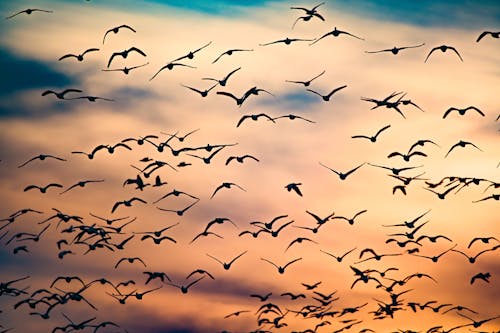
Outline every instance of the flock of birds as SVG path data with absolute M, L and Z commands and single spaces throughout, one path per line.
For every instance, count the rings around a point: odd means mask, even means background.
M 417 270 L 408 275 L 399 273 L 399 267 L 378 268 L 387 257 L 405 257 L 407 261 L 436 263 L 450 256 L 464 257 L 471 265 L 489 254 L 499 255 L 500 241 L 493 235 L 473 236 L 465 249 L 445 234 L 425 234 L 428 210 L 406 221 L 383 225 L 389 232 L 385 242 L 395 249 L 385 254 L 374 248 L 354 246 L 335 254 L 324 250 L 319 251 L 341 265 L 352 273 L 349 289 L 371 288 L 385 295 L 360 304 L 341 307 L 335 305 L 340 293 L 327 287 L 327 281 L 300 282 L 295 290 L 269 291 L 261 293 L 249 292 L 249 298 L 255 301 L 255 309 L 240 309 L 220 317 L 231 320 L 253 316 L 256 328 L 250 332 L 376 332 L 369 327 L 372 320 L 389 320 L 403 313 L 419 313 L 425 311 L 441 314 L 455 313 L 462 323 L 453 326 L 437 323 L 429 324 L 426 333 L 477 332 L 487 324 L 495 324 L 497 333 L 500 315 L 485 317 L 467 305 L 446 303 L 435 300 L 424 302 L 409 300 L 416 290 L 415 281 L 422 279 L 429 283 L 441 283 L 435 277 Z M 59 207 L 43 211 L 37 208 L 21 208 L 0 218 L 0 239 L 12 256 L 27 256 L 34 243 L 43 242 L 50 231 L 57 239 L 57 260 L 67 261 L 68 256 L 82 256 L 94 253 L 126 253 L 131 244 L 177 244 L 178 240 L 168 232 L 175 227 L 182 228 L 182 221 L 152 230 L 143 230 L 138 224 L 140 217 L 122 216 L 132 207 L 153 204 L 160 211 L 181 218 L 202 200 L 214 200 L 223 192 L 248 190 L 234 182 L 223 182 L 205 199 L 196 194 L 173 189 L 162 193 L 154 202 L 148 202 L 142 194 L 146 191 L 160 192 L 168 185 L 160 172 L 166 170 L 178 171 L 195 163 L 206 165 L 217 162 L 225 152 L 237 148 L 235 143 L 209 143 L 199 146 L 186 144 L 201 129 L 195 129 L 181 135 L 180 131 L 125 138 L 111 144 L 101 144 L 85 151 L 72 150 L 70 157 L 94 160 L 104 154 L 117 155 L 122 151 L 140 151 L 148 154 L 159 153 L 168 160 L 145 157 L 139 160 L 141 167 L 133 166 L 136 174 L 124 180 L 123 187 L 131 187 L 137 192 L 134 196 L 108 204 L 106 215 L 89 212 L 89 217 L 78 216 Z M 120 281 L 103 278 L 88 279 L 81 275 L 55 276 L 50 284 L 34 290 L 27 285 L 32 277 L 27 275 L 6 280 L 8 272 L 2 271 L 0 286 L 0 332 L 16 331 L 15 326 L 2 323 L 2 313 L 28 308 L 29 320 L 53 320 L 57 317 L 65 319 L 52 327 L 52 332 L 128 332 L 127 328 L 114 321 L 98 319 L 107 311 L 94 305 L 91 291 L 97 290 L 122 305 L 135 300 L 146 302 L 150 296 L 164 288 L 178 289 L 182 294 L 196 293 L 196 289 L 217 279 L 218 275 L 203 268 L 193 270 L 182 279 L 167 272 L 148 270 L 147 257 L 120 255 L 110 270 L 119 270 L 127 266 L 134 267 L 142 278 Z M 224 239 L 215 228 L 223 224 L 232 225 L 240 238 L 281 238 L 282 232 L 301 231 L 299 235 L 283 246 L 284 253 L 305 243 L 320 245 L 315 236 L 327 225 L 344 221 L 351 226 L 369 215 L 368 209 L 363 209 L 351 216 L 343 216 L 333 212 L 321 213 L 307 210 L 308 225 L 299 225 L 286 213 L 265 221 L 251 221 L 245 227 L 227 217 L 215 217 L 198 233 L 193 233 L 189 245 L 208 237 Z M 500 200 L 500 182 L 480 177 L 449 176 L 436 180 L 425 178 L 425 171 L 411 176 L 406 172 L 422 169 L 423 164 L 399 168 L 368 162 L 355 165 L 349 170 L 340 170 L 319 160 L 319 166 L 328 170 L 341 181 L 345 181 L 361 168 L 371 167 L 386 170 L 397 183 L 392 190 L 394 195 L 408 195 L 410 183 L 418 183 L 442 201 L 452 194 L 481 187 L 484 195 L 474 200 L 474 204 Z M 250 98 L 263 93 L 274 96 L 270 91 L 253 86 L 239 96 L 225 89 L 230 79 L 242 68 L 238 66 L 220 79 L 207 77 L 201 78 L 214 83 L 206 89 L 182 85 L 204 99 L 215 89 L 221 89 L 214 94 L 233 100 L 239 108 Z M 26 184 L 22 191 L 61 198 L 69 192 L 89 187 L 103 186 L 105 179 L 85 179 L 71 184 L 48 183 Z M 370 103 L 372 109 L 389 109 L 406 118 L 404 107 L 426 111 L 403 92 L 394 92 L 384 97 L 361 97 L 362 101 Z M 406 150 L 392 152 L 387 157 L 390 161 L 400 159 L 406 163 L 428 157 L 427 146 L 442 147 L 431 139 L 420 139 Z M 66 88 L 61 91 L 45 90 L 41 94 L 65 101 L 78 100 L 114 102 L 112 98 L 82 94 L 82 89 Z M 298 42 L 307 42 L 311 46 L 329 37 L 364 38 L 336 28 L 314 39 L 300 38 L 286 38 L 259 44 L 263 47 L 279 44 L 288 45 Z M 344 94 L 347 84 L 323 92 L 308 88 L 326 71 L 313 75 L 305 81 L 287 80 L 290 84 L 304 87 L 306 92 L 317 96 L 324 102 L 330 102 L 339 92 Z M 169 62 L 155 71 L 150 82 L 166 71 L 179 67 L 196 68 L 186 63 L 212 45 L 211 41 Z M 133 47 L 112 53 L 103 72 L 120 71 L 127 75 L 133 70 L 147 66 L 149 62 L 122 68 L 111 68 L 117 58 L 125 59 L 132 53 L 147 57 L 143 50 Z M 269 257 L 261 257 L 258 269 L 275 271 L 282 276 L 307 258 L 295 257 L 284 263 Z M 274 123 L 282 119 L 295 120 L 311 123 L 316 121 L 296 114 L 273 116 L 263 113 L 243 115 L 236 123 L 236 128 L 245 125 L 247 121 L 265 120 Z M 246 250 L 225 255 L 205 254 L 211 262 L 228 272 L 252 251 Z M 464 107 L 451 107 L 444 112 L 442 119 L 460 116 L 473 117 L 487 117 L 486 112 L 473 105 Z M 321 12 L 323 2 L 311 8 L 290 7 L 302 15 L 293 22 L 292 29 L 300 22 L 326 19 Z M 38 163 L 50 160 L 65 163 L 67 158 L 44 152 L 19 163 L 18 168 L 36 168 Z M 83 321 L 76 321 L 66 314 L 69 303 L 80 303 L 92 313 Z M 352 135 L 352 140 L 365 140 L 373 145 L 393 125 L 387 124 L 373 133 Z M 225 156 L 225 164 L 259 163 L 261 159 L 248 153 Z M 475 143 L 461 140 L 446 148 L 445 159 L 460 149 L 484 150 Z M 58 61 L 83 61 L 101 50 L 93 47 L 80 53 L 62 55 Z M 465 278 L 471 285 L 488 284 L 494 277 L 492 272 L 481 272 Z M 428 62 L 437 51 L 451 51 L 463 62 L 460 52 L 452 45 L 433 46 L 423 61 Z M 398 54 L 402 51 L 424 47 L 425 43 L 365 52 Z M 137 31 L 131 26 L 124 24 L 105 31 L 102 43 L 112 34 Z M 214 59 L 213 64 L 238 52 L 258 52 L 252 48 L 235 48 L 224 51 Z M 22 10 L 5 18 L 11 20 L 22 14 L 52 14 L 50 10 L 34 8 Z M 283 189 L 300 197 L 304 196 L 300 182 L 290 182 Z M 178 207 L 164 206 L 166 200 L 179 196 L 187 200 L 186 206 Z M 446 249 L 439 253 L 430 253 L 424 249 L 430 243 L 444 243 Z M 488 37 L 499 39 L 500 32 L 485 31 L 479 34 L 476 43 Z M 26 219 L 31 216 L 39 221 L 28 231 Z M 308 328 L 295 329 L 293 323 L 299 322 Z M 30 207 L 37 207 L 37 201 L 33 195 Z M 409 328 L 398 332 L 415 332 Z M 363 319 L 356 318 L 362 312 Z

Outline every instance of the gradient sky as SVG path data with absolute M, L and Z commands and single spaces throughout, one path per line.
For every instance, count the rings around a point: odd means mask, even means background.
M 500 250 L 484 252 L 473 265 L 459 252 L 447 252 L 437 263 L 411 255 L 395 244 L 385 244 L 389 234 L 412 231 L 403 227 L 383 227 L 409 221 L 429 211 L 418 223 L 427 222 L 415 235 L 445 235 L 452 240 L 420 241 L 419 255 L 434 256 L 452 247 L 472 256 L 497 245 L 499 241 L 468 243 L 475 237 L 500 237 L 498 200 L 475 201 L 498 193 L 500 166 L 499 40 L 488 36 L 476 43 L 481 31 L 499 31 L 500 5 L 494 1 L 328 1 L 317 9 L 326 20 L 313 19 L 291 26 L 301 13 L 290 6 L 312 7 L 320 2 L 259 1 L 74 1 L 0 2 L 0 11 L 4 17 L 33 6 L 54 12 L 23 14 L 0 21 L 0 182 L 0 220 L 28 207 L 44 213 L 19 216 L 11 225 L 0 221 L 0 283 L 30 275 L 29 279 L 12 285 L 30 293 L 42 288 L 59 293 L 78 290 L 79 283 L 50 285 L 57 276 L 80 276 L 85 282 L 104 277 L 116 284 L 133 279 L 136 285 L 119 288 L 123 295 L 162 287 L 139 300 L 130 296 L 124 306 L 109 295 L 117 292 L 109 286 L 94 285 L 82 293 L 99 311 L 77 301 L 54 307 L 47 321 L 29 312 L 46 310 L 43 304 L 32 310 L 26 304 L 14 310 L 13 305 L 29 296 L 0 295 L 0 329 L 13 328 L 12 332 L 45 332 L 69 324 L 63 314 L 77 323 L 95 317 L 93 324 L 111 320 L 121 326 L 102 328 L 97 332 L 248 332 L 260 329 L 275 332 L 306 331 L 327 320 L 316 332 L 332 332 L 358 321 L 347 333 L 370 328 L 377 332 L 425 331 L 436 325 L 445 330 L 472 322 L 447 309 L 461 304 L 477 312 L 459 311 L 477 321 L 500 315 Z M 45 226 L 38 223 L 55 214 L 53 208 L 81 218 L 86 226 L 103 224 L 89 213 L 109 219 L 127 217 L 113 226 L 138 218 L 108 241 L 116 244 L 135 234 L 177 224 L 165 233 L 177 241 L 157 245 L 138 234 L 121 250 L 99 249 L 86 255 L 87 244 L 70 244 L 75 235 L 61 232 L 70 225 L 53 222 L 38 242 L 9 240 L 18 233 L 37 233 Z M 71 151 L 91 152 L 99 144 L 115 144 L 126 138 L 157 134 L 156 144 L 169 139 L 168 133 L 182 134 L 198 130 L 181 142 L 175 138 L 169 142 L 174 149 L 232 143 L 217 153 L 209 165 L 185 153 L 173 156 L 167 147 L 161 154 L 150 144 L 128 143 L 133 150 L 117 149 L 113 156 L 102 149 L 92 160 Z M 385 276 L 397 280 L 417 272 L 431 275 L 436 281 L 415 278 L 393 290 L 397 293 L 407 290 L 393 319 L 373 319 L 379 301 L 390 303 L 390 296 L 373 281 L 350 288 L 356 278 L 349 266 L 363 270 L 397 268 Z M 470 184 L 440 200 L 428 190 L 425 181 L 414 180 L 406 187 L 407 195 L 392 190 L 399 182 L 387 171 L 367 163 L 399 168 L 417 167 L 400 175 L 423 177 L 433 184 L 448 176 L 482 179 L 479 185 Z M 322 281 L 315 291 L 325 294 L 337 291 L 328 312 L 368 304 L 355 313 L 322 318 L 304 318 L 293 313 L 306 305 L 320 305 L 302 285 Z M 158 174 L 168 184 L 139 191 L 122 183 L 136 177 L 145 157 L 170 163 L 143 180 L 152 183 Z M 282 328 L 258 324 L 256 312 L 264 303 L 248 295 L 272 292 L 269 300 L 283 311 Z M 165 272 L 174 284 L 187 285 L 186 276 L 195 269 L 206 269 L 216 280 L 206 277 L 185 293 L 156 279 L 147 285 L 144 271 Z M 401 92 L 424 110 L 400 104 L 406 119 L 390 108 L 376 108 L 361 97 L 383 99 L 393 92 Z M 251 221 L 269 221 L 280 215 L 288 215 L 273 227 L 292 221 L 276 238 L 262 232 L 258 238 L 237 235 L 244 230 L 258 230 Z M 315 40 L 336 27 L 365 39 L 328 36 L 312 46 L 307 42 L 259 46 L 285 37 Z M 134 46 L 144 51 L 147 57 L 132 53 L 125 59 L 114 57 L 110 69 L 148 64 L 129 73 L 104 72 L 111 54 Z M 315 221 L 308 213 L 349 217 L 363 210 L 352 226 L 342 219 L 329 220 L 316 234 L 296 226 L 314 227 Z M 66 97 L 101 96 L 114 101 L 63 100 L 41 94 L 46 90 L 60 91 L 71 87 L 84 91 Z M 29 184 L 61 183 L 66 189 L 81 180 L 105 180 L 60 194 L 61 189 L 23 191 Z M 438 143 L 417 148 L 427 156 L 413 156 L 409 162 L 386 156 L 395 151 L 405 153 L 414 142 L 426 138 Z M 307 80 L 325 71 L 309 88 L 322 93 L 347 84 L 327 102 L 289 80 Z M 201 78 L 219 78 L 240 67 L 224 87 L 216 86 L 205 98 L 181 85 L 209 89 L 214 83 Z M 182 63 L 196 68 L 174 67 L 149 80 L 162 66 L 208 43 L 212 44 Z M 154 205 L 155 201 L 176 188 L 201 199 L 182 216 L 156 208 L 179 210 L 194 202 L 192 198 L 171 196 Z M 272 92 L 250 96 L 239 108 L 233 100 L 215 93 L 223 90 L 240 96 L 253 86 Z M 315 122 L 288 119 L 245 121 L 237 128 L 241 116 L 262 113 L 273 117 L 295 114 Z M 215 217 L 229 217 L 235 224 L 214 225 L 210 230 L 224 238 L 210 236 L 191 241 Z M 357 264 L 361 250 L 372 247 L 378 254 L 403 254 Z M 429 309 L 413 312 L 408 302 L 451 304 L 436 312 Z M 449 107 L 477 106 L 486 116 L 473 112 L 442 116 Z M 86 54 L 82 63 L 72 59 L 58 60 L 61 56 L 96 47 L 99 51 Z M 111 211 L 115 202 L 138 197 L 148 202 Z M 390 54 L 365 52 L 426 43 L 421 47 Z M 456 47 L 464 62 L 451 52 L 436 51 L 424 62 L 432 48 L 444 44 Z M 344 181 L 319 163 L 344 172 L 364 164 Z M 19 165 L 40 154 L 52 154 L 66 160 L 36 160 L 19 169 Z M 478 330 L 492 332 L 500 330 L 500 318 L 484 323 Z M 375 143 L 350 137 L 361 134 L 372 135 L 388 124 Z M 105 31 L 125 23 L 137 30 L 108 34 L 103 45 Z M 120 258 L 139 256 L 148 266 L 137 263 L 114 266 Z M 226 164 L 227 157 L 247 154 L 260 159 Z M 301 257 L 281 274 L 261 257 L 281 265 Z M 207 254 L 226 262 L 246 251 L 227 271 Z M 462 139 L 480 147 L 456 148 L 445 158 L 449 148 Z M 61 260 L 56 243 L 63 238 L 70 242 L 61 249 L 73 251 Z M 233 182 L 244 188 L 221 189 L 211 200 L 212 193 L 223 182 Z M 301 183 L 302 197 L 283 188 L 291 182 Z M 286 292 L 303 293 L 308 297 L 292 301 L 279 295 Z M 338 255 L 355 248 L 340 264 L 321 250 Z M 490 281 L 469 282 L 474 274 L 490 272 Z M 212 63 L 222 52 L 235 48 L 254 50 L 227 55 Z M 315 242 L 304 241 L 285 250 L 296 237 L 307 237 Z M 13 254 L 14 249 L 25 244 L 29 252 Z M 228 318 L 224 316 L 239 310 L 251 311 Z M 442 192 L 451 186 L 446 181 L 435 190 Z M 392 281 L 370 273 L 387 286 Z M 192 155 L 207 156 L 209 152 L 198 150 Z M 453 332 L 471 332 L 469 325 Z M 174 167 L 181 162 L 191 163 L 186 167 Z

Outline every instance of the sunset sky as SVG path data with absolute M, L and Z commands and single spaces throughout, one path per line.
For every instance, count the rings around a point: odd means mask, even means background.
M 270 331 L 275 332 L 334 332 L 355 323 L 347 332 L 425 331 L 438 325 L 443 332 L 458 326 L 476 322 L 500 316 L 500 206 L 500 111 L 499 88 L 500 39 L 488 35 L 476 42 L 482 31 L 500 31 L 500 6 L 497 1 L 423 1 L 407 2 L 388 0 L 327 1 L 316 9 L 323 18 L 294 21 L 306 13 L 289 7 L 314 7 L 321 2 L 198 0 L 120 1 L 116 0 L 28 1 L 0 1 L 0 11 L 5 18 L 30 7 L 44 10 L 0 20 L 0 182 L 0 283 L 30 276 L 9 286 L 27 292 L 16 297 L 0 287 L 0 330 L 12 328 L 12 332 L 50 332 L 69 323 L 65 316 L 77 324 L 95 317 L 89 325 L 110 321 L 120 326 L 100 328 L 96 332 L 169 333 Z M 59 276 L 78 276 L 86 283 L 103 277 L 116 284 L 133 279 L 135 284 L 118 288 L 122 295 L 159 288 L 140 299 L 130 296 L 120 305 L 118 291 L 108 285 L 92 284 L 81 293 L 98 311 L 83 302 L 70 301 L 53 307 L 47 320 L 29 312 L 45 313 L 47 305 L 13 307 L 39 289 L 61 294 L 79 291 L 80 282 L 50 284 Z M 363 271 L 396 268 L 382 276 L 376 272 L 365 273 L 387 286 L 410 275 L 423 272 L 436 280 L 414 278 L 392 290 L 399 295 L 394 318 L 375 319 L 379 305 L 392 303 L 389 293 L 374 280 L 351 286 L 357 277 L 350 266 Z M 108 225 L 92 215 L 108 219 L 125 218 L 110 225 L 115 228 L 136 218 L 118 234 L 110 232 L 99 244 L 107 246 L 85 254 L 90 246 L 73 242 L 78 233 L 61 232 L 71 226 L 97 228 Z M 412 235 L 447 236 L 434 242 L 425 239 L 402 248 L 386 239 L 404 241 L 414 228 L 386 227 L 422 216 L 414 226 L 427 223 Z M 275 237 L 262 231 L 257 238 L 239 233 L 260 230 L 251 221 L 269 222 L 282 214 L 271 230 L 293 221 Z M 141 145 L 131 140 L 111 154 L 103 148 L 91 159 L 74 151 L 89 153 L 99 145 L 115 145 L 124 139 L 157 136 Z M 186 294 L 157 278 L 146 285 L 146 272 L 165 272 L 172 284 L 185 286 L 203 276 Z M 392 188 L 402 184 L 387 170 L 373 165 L 395 168 L 415 167 L 398 175 L 420 178 L 403 187 L 407 194 Z M 476 328 L 467 325 L 452 332 L 500 331 L 500 319 L 493 319 Z M 407 253 L 410 248 L 418 248 L 417 255 L 432 257 L 452 248 L 472 257 L 485 250 L 473 264 L 457 251 L 449 251 L 436 262 Z M 139 233 L 156 231 L 172 225 L 164 234 L 175 240 L 156 244 Z M 422 153 L 405 161 L 400 157 L 387 158 L 393 152 L 406 153 L 417 140 L 433 140 L 414 149 Z M 393 108 L 373 104 L 362 99 L 383 100 L 393 93 L 404 118 Z M 372 249 L 378 254 L 398 254 L 358 263 L 363 249 Z M 205 98 L 185 86 L 205 91 L 222 78 L 237 69 L 224 86 L 216 85 Z M 213 224 L 209 231 L 215 233 L 192 241 L 215 218 L 229 218 L 233 223 Z M 266 90 L 248 96 L 241 106 L 220 91 L 240 97 L 253 87 Z M 82 219 L 59 224 L 57 218 L 41 223 L 57 213 L 54 209 Z M 279 307 L 284 318 L 275 313 L 258 315 L 259 306 L 270 303 Z M 139 170 L 156 160 L 168 163 L 147 176 Z M 314 233 L 301 227 L 315 228 L 317 222 L 308 212 L 331 218 Z M 433 190 L 441 193 L 457 185 L 442 201 L 428 186 L 439 183 L 445 177 L 463 177 L 444 181 Z M 443 308 L 412 311 L 408 303 L 427 303 Z M 207 164 L 201 159 L 217 151 L 201 149 L 208 145 L 225 145 Z M 45 90 L 59 91 L 78 88 L 60 100 L 53 94 L 41 96 Z M 148 185 L 142 190 L 123 183 L 138 176 Z M 326 295 L 336 291 L 330 304 L 322 307 L 315 291 Z M 67 54 L 79 54 L 92 47 L 100 50 L 86 53 L 81 62 L 74 58 L 58 59 Z M 36 189 L 24 191 L 28 185 L 44 186 L 50 183 L 61 184 L 42 193 Z M 147 56 L 131 51 L 126 58 L 111 55 L 135 46 Z M 140 257 L 146 265 L 124 262 L 114 268 L 121 258 Z M 264 258 L 280 266 L 300 257 L 281 274 Z M 327 102 L 306 88 L 324 95 L 344 85 Z M 328 36 L 311 44 L 335 28 L 353 35 Z M 48 225 L 37 243 L 18 233 L 37 234 Z M 320 307 L 306 316 L 294 313 L 309 305 Z M 9 223 L 10 214 L 28 208 L 39 211 L 17 216 Z M 473 107 L 462 116 L 455 110 L 442 119 L 447 109 Z M 68 187 L 85 180 L 99 180 L 63 193 Z M 288 37 L 307 40 L 263 46 Z M 369 52 L 408 46 L 397 54 Z M 490 273 L 489 282 L 470 279 L 478 273 Z M 41 153 L 64 159 L 37 159 L 18 167 Z M 352 136 L 371 136 L 387 125 L 374 142 Z M 249 154 L 258 160 L 230 161 L 226 159 Z M 210 255 L 226 263 L 244 252 L 227 270 Z M 454 47 L 463 60 L 451 50 L 429 52 L 442 45 Z M 340 262 L 323 252 L 339 255 L 356 248 Z M 302 197 L 284 187 L 298 182 Z M 343 180 L 328 168 L 344 173 L 361 166 Z M 242 117 L 263 114 L 271 118 L 246 119 L 237 127 Z M 196 269 L 207 270 L 215 279 L 197 273 L 186 279 Z M 250 294 L 273 294 L 263 303 Z M 126 24 L 137 32 L 122 28 L 116 34 L 107 30 Z M 288 292 L 307 296 L 294 300 L 280 294 Z M 129 207 L 114 203 L 140 197 Z M 171 196 L 154 203 L 173 190 L 189 193 Z M 227 49 L 247 49 L 218 58 Z M 337 311 L 333 316 L 315 317 L 314 313 Z M 301 285 L 322 281 L 314 291 Z M 199 148 L 174 155 L 171 149 Z M 137 66 L 129 72 L 102 71 Z M 170 69 L 158 70 L 171 62 L 183 64 Z M 181 210 L 192 204 L 181 216 L 165 210 Z M 161 153 L 154 146 L 170 139 Z M 134 235 L 121 250 L 114 246 Z M 153 187 L 157 175 L 167 184 Z M 463 140 L 473 145 L 450 149 Z M 347 219 L 364 210 L 351 226 Z M 193 57 L 173 61 L 201 48 Z M 479 240 L 467 248 L 473 238 L 488 238 L 488 243 Z M 288 82 L 311 80 L 310 86 Z M 216 191 L 224 182 L 237 184 Z M 457 309 L 447 310 L 459 305 L 478 313 Z M 366 303 L 359 311 L 340 315 Z M 278 118 L 292 114 L 304 119 Z M 286 248 L 295 239 L 308 239 Z M 106 98 L 91 102 L 85 96 Z M 60 251 L 72 251 L 60 260 Z M 182 141 L 178 137 L 193 132 Z

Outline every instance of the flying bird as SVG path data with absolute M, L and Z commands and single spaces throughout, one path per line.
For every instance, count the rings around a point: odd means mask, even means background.
M 482 152 L 482 151 L 479 147 L 474 144 L 473 143 L 461 140 L 460 141 L 452 146 L 446 154 L 445 157 L 446 158 L 455 148 L 460 147 L 464 148 L 468 145 L 472 146 L 473 147 Z
M 347 85 L 343 85 L 334 89 L 329 93 L 327 95 L 323 95 L 320 93 L 310 89 L 305 89 L 319 96 L 324 100 L 322 101 L 328 102 L 333 95 L 334 94 L 339 91 L 347 87 Z
M 290 183 L 285 186 L 285 190 L 286 188 L 288 192 L 291 192 L 292 190 L 298 195 L 302 197 L 303 196 L 299 188 L 300 185 L 302 185 L 302 183 Z
M 128 57 L 129 53 L 134 52 L 139 54 L 143 56 L 144 57 L 146 57 L 146 54 L 141 50 L 135 47 L 131 47 L 131 48 L 124 50 L 120 52 L 114 52 L 110 57 L 107 64 L 107 68 L 109 68 L 111 64 L 111 63 L 115 57 L 119 56 L 125 59 Z
M 309 87 L 312 82 L 313 81 L 318 78 L 322 76 L 326 72 L 325 70 L 321 72 L 321 73 L 306 81 L 297 81 L 287 80 L 284 82 L 292 83 L 301 84 L 305 87 Z
M 172 62 L 179 61 L 185 59 L 193 59 L 195 54 L 200 51 L 212 44 L 211 40 L 210 42 L 193 51 L 189 51 L 186 55 L 180 57 L 172 61 Z
M 212 199 L 218 191 L 224 188 L 230 189 L 233 185 L 241 190 L 246 192 L 246 190 L 237 184 L 235 183 L 227 182 L 223 182 L 222 184 L 217 187 L 211 196 L 210 199 Z
M 58 99 L 65 99 L 65 95 L 70 92 L 75 92 L 79 93 L 83 92 L 82 90 L 70 88 L 71 89 L 66 89 L 60 92 L 56 92 L 51 90 L 47 90 L 42 93 L 42 96 L 46 96 L 50 94 L 54 94 Z
M 212 63 L 213 64 L 217 62 L 222 56 L 226 55 L 230 56 L 235 52 L 253 51 L 253 49 L 231 49 L 224 52 L 215 59 Z
M 64 187 L 60 184 L 55 183 L 51 183 L 43 187 L 42 186 L 34 185 L 30 185 L 26 187 L 25 187 L 23 191 L 26 192 L 33 189 L 37 189 L 41 192 L 39 193 L 45 194 L 49 188 L 53 187 L 62 188 Z
M 363 163 L 348 171 L 346 173 L 340 172 L 329 167 L 319 162 L 320 165 L 328 169 L 333 172 L 339 176 L 340 180 L 344 180 L 350 175 L 367 163 Z
M 460 59 L 463 63 L 463 60 L 461 56 L 458 51 L 454 47 L 445 45 L 441 45 L 441 46 L 434 47 L 429 53 L 426 58 L 424 62 L 427 62 L 428 59 L 434 51 L 441 50 L 439 51 L 445 52 L 448 50 L 452 50 Z
M 312 41 L 312 39 L 306 39 L 294 38 L 290 38 L 286 37 L 285 39 L 277 40 L 275 41 L 262 44 L 258 44 L 261 46 L 266 46 L 280 43 L 284 43 L 285 45 L 289 45 L 293 42 L 304 41 Z
M 337 37 L 343 34 L 353 37 L 360 40 L 364 40 L 364 39 L 345 31 L 339 30 L 335 27 L 334 30 L 331 31 L 326 33 L 320 37 L 314 40 L 310 45 L 312 45 L 318 42 L 322 39 L 329 36 Z
M 82 53 L 77 55 L 73 54 L 68 54 L 61 56 L 58 60 L 60 61 L 64 59 L 71 58 L 76 58 L 79 62 L 83 61 L 84 57 L 84 55 L 90 52 L 95 52 L 101 50 L 97 48 L 89 48 Z
M 136 33 L 136 30 L 129 26 L 130 25 L 123 25 L 117 26 L 106 31 L 103 38 L 103 42 L 102 43 L 104 44 L 106 37 L 110 32 L 113 32 L 115 34 L 116 34 L 122 29 L 127 29 L 135 33 Z
M 67 161 L 64 159 L 56 156 L 45 154 L 41 154 L 39 155 L 34 157 L 30 159 L 18 166 L 18 168 L 20 168 L 35 160 L 39 159 L 39 160 L 43 161 L 48 158 L 57 159 L 55 160 L 63 161 Z
M 465 115 L 466 111 L 471 110 L 475 111 L 484 117 L 485 115 L 483 112 L 476 107 L 474 106 L 468 106 L 468 107 L 460 109 L 461 108 L 451 107 L 444 113 L 443 118 L 444 120 L 451 112 L 455 111 L 459 113 L 458 114 L 462 116 Z
M 500 32 L 483 31 L 478 37 L 476 41 L 477 42 L 478 42 L 483 38 L 488 35 L 491 35 L 492 38 L 494 38 L 498 39 L 500 36 Z
M 422 46 L 426 44 L 424 43 L 420 43 L 422 44 L 412 46 L 398 47 L 394 47 L 390 49 L 385 49 L 377 51 L 365 51 L 365 53 L 375 53 L 390 52 L 394 55 L 397 55 L 401 50 L 413 48 L 417 48 Z
M 378 130 L 376 134 L 372 136 L 361 135 L 357 135 L 350 137 L 353 138 L 362 138 L 367 139 L 374 143 L 376 142 L 379 135 L 384 131 L 391 127 L 391 125 L 387 125 L 385 126 L 379 130 Z
M 53 13 L 53 11 L 41 9 L 33 8 L 30 8 L 23 10 L 16 13 L 10 16 L 6 17 L 6 19 L 10 19 L 20 14 L 24 13 L 28 15 L 30 15 L 35 12 Z

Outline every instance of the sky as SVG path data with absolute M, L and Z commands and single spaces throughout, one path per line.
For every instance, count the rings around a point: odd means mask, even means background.
M 33 2 L 0 2 L 0 11 L 5 18 L 31 7 L 44 10 L 0 20 L 0 171 L 0 330 L 31 333 L 89 321 L 83 332 L 320 332 L 423 332 L 440 325 L 434 332 L 499 331 L 500 268 L 499 187 L 500 158 L 499 39 L 489 35 L 476 42 L 482 31 L 496 32 L 500 24 L 500 5 L 493 1 L 327 1 L 316 8 L 322 18 L 298 19 L 306 12 L 291 7 L 313 8 L 321 2 L 259 1 L 41 1 Z M 49 299 L 32 306 L 18 302 L 40 300 L 45 294 L 31 295 L 42 288 L 49 294 L 82 295 L 87 301 Z M 421 140 L 432 140 L 412 150 L 419 152 L 405 161 L 402 156 L 388 157 L 393 152 L 410 155 L 410 147 Z M 241 104 L 221 92 L 241 97 L 253 87 L 262 91 L 248 95 Z M 166 228 L 159 244 L 144 235 Z M 147 281 L 147 272 L 166 273 L 166 278 Z M 75 56 L 58 60 L 66 54 L 80 54 L 93 47 L 79 62 Z M 44 186 L 51 183 L 60 185 L 42 192 L 29 185 Z M 391 256 L 370 259 L 366 249 Z M 430 302 L 430 306 L 414 311 L 409 304 Z M 77 219 L 58 222 L 57 211 Z M 61 99 L 45 91 L 59 92 L 74 88 Z M 409 241 L 431 236 L 403 246 L 386 240 Z M 356 282 L 355 268 L 370 279 Z M 395 54 L 380 51 L 395 47 L 408 47 Z M 204 236 L 208 223 L 219 217 L 231 220 L 212 224 Z M 373 136 L 384 127 L 374 142 L 353 136 Z M 220 80 L 233 71 L 225 86 L 207 78 Z M 288 292 L 305 296 L 294 300 L 281 295 Z M 281 274 L 269 261 L 281 267 L 294 260 Z M 327 102 L 319 97 L 339 88 Z M 134 30 L 122 28 L 116 34 L 109 30 L 125 24 Z M 304 40 L 264 45 L 287 38 Z M 470 283 L 478 273 L 491 277 Z M 112 54 L 136 47 L 124 57 Z M 405 185 L 395 174 L 413 179 Z M 110 320 L 118 326 L 95 327 Z M 90 282 L 105 277 L 110 285 Z M 131 263 L 119 259 L 136 257 L 142 260 Z M 106 149 L 125 140 L 126 147 Z M 296 183 L 301 195 L 286 186 Z M 313 215 L 328 220 L 319 226 Z M 350 34 L 326 35 L 336 29 Z M 58 279 L 77 276 L 82 282 Z M 336 175 L 356 169 L 344 179 Z M 270 295 L 264 302 L 252 295 Z M 440 45 L 456 48 L 441 53 Z M 90 159 L 86 154 L 103 145 Z M 464 114 L 449 108 L 469 108 Z M 261 231 L 256 237 L 240 233 Z M 6 286 L 1 283 L 29 277 Z M 135 67 L 127 75 L 119 69 Z M 332 257 L 348 253 L 340 262 Z M 157 175 L 164 184 L 154 187 Z M 308 86 L 289 81 L 311 81 Z M 391 304 L 391 294 L 402 294 Z M 429 259 L 444 252 L 436 263 Z M 222 55 L 233 48 L 245 50 Z M 379 108 L 369 99 L 383 101 Z M 237 257 L 227 270 L 222 266 Z M 310 290 L 303 286 L 322 282 Z M 431 191 L 448 194 L 442 199 Z M 144 188 L 133 183 L 140 177 Z M 171 71 L 163 66 L 178 63 Z M 474 145 L 457 146 L 462 140 Z M 29 208 L 38 212 L 16 213 Z M 262 225 L 278 218 L 271 227 Z M 192 283 L 186 294 L 180 290 Z M 416 219 L 413 227 L 403 225 Z

